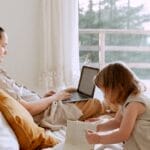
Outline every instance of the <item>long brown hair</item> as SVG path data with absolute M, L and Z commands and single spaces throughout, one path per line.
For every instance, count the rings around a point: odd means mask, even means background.
M 0 40 L 2 37 L 2 33 L 6 31 L 1 27 L 0 28 Z
M 141 92 L 141 86 L 140 81 L 134 73 L 133 73 L 131 69 L 126 66 L 123 62 L 113 62 L 115 63 L 111 63 L 106 66 L 100 71 L 99 72 L 96 77 L 94 81 L 95 81 L 95 83 L 99 88 L 103 88 L 106 92 L 103 94 L 107 94 L 107 89 L 111 90 L 112 96 L 114 91 L 116 94 L 115 100 L 112 103 L 121 105 L 126 101 L 127 97 L 131 94 L 137 94 Z

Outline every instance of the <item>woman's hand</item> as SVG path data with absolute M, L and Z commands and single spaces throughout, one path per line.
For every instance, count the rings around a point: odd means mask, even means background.
M 87 130 L 85 135 L 87 140 L 89 144 L 100 144 L 100 135 L 98 135 L 98 133 L 94 131 L 91 130 Z
M 52 90 L 50 90 L 44 94 L 44 97 L 48 97 L 54 95 L 56 92 Z
M 65 89 L 63 90 L 70 93 L 73 93 L 77 91 L 77 88 L 71 87 L 69 87 Z
M 61 91 L 59 92 L 58 92 L 52 95 L 53 98 L 58 101 L 61 100 L 66 100 L 70 98 L 71 98 L 71 94 L 65 91 Z

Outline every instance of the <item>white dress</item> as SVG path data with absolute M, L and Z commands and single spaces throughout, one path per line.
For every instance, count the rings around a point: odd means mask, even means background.
M 122 111 L 124 112 L 125 107 L 130 103 L 133 102 L 139 102 L 146 106 L 146 111 L 140 116 L 137 118 L 135 126 L 131 136 L 130 136 L 128 141 L 125 142 L 124 147 L 125 150 L 149 150 L 150 148 L 150 97 L 147 95 L 143 93 L 136 96 L 129 96 L 127 100 L 123 106 Z
M 35 92 L 28 89 L 24 86 L 22 85 L 18 85 L 20 84 L 16 83 L 16 81 L 9 77 L 6 72 L 2 69 L 0 69 L 0 88 L 6 92 L 15 99 L 19 101 L 22 99 L 26 100 L 27 101 L 35 101 L 40 99 L 40 96 L 36 93 Z

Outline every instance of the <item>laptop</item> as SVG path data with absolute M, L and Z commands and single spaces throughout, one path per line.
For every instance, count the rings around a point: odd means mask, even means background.
M 77 91 L 73 93 L 72 92 L 72 97 L 70 99 L 64 100 L 63 101 L 64 103 L 69 102 L 73 102 L 82 101 L 86 100 L 90 98 L 93 98 L 95 89 L 95 85 L 93 81 L 94 75 L 95 77 L 99 70 L 100 69 L 92 67 L 88 66 L 83 66 L 81 72 L 79 81 Z

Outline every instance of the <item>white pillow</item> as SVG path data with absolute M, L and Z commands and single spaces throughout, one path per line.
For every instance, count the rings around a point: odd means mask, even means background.
M 1 112 L 0 113 L 0 150 L 11 150 L 9 149 L 14 150 L 19 150 L 19 144 L 17 138 L 15 134 L 5 119 Z

